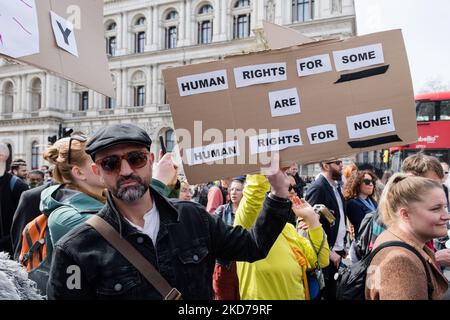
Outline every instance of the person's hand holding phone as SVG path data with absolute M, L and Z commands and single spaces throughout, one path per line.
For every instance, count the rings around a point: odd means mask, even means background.
M 161 148 L 162 155 L 166 154 L 167 152 L 166 147 L 165 145 L 163 136 L 159 136 L 159 140 Z M 163 156 L 160 156 L 160 160 L 162 157 Z
M 178 166 L 174 163 L 172 154 L 170 153 L 163 154 L 162 149 L 159 154 L 160 160 L 154 164 L 153 169 L 153 178 L 157 179 L 169 187 L 174 188 L 177 182 Z

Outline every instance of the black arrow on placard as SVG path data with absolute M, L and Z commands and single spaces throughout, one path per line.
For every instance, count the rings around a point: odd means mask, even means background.
M 388 136 L 380 137 L 371 139 L 354 141 L 350 141 L 346 142 L 350 145 L 351 148 L 362 148 L 369 147 L 382 144 L 396 142 L 400 142 L 403 140 L 397 135 L 390 135 Z
M 341 83 L 360 79 L 374 76 L 386 73 L 389 67 L 389 65 L 384 65 L 386 66 L 377 67 L 357 72 L 345 74 L 340 77 L 335 83 Z

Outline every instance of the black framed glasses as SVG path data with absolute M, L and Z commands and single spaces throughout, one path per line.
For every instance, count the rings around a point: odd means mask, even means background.
M 294 190 L 296 193 L 298 191 L 298 187 L 294 185 L 290 185 L 288 189 L 289 193 L 290 192 Z
M 100 166 L 104 171 L 112 173 L 112 172 L 116 172 L 120 171 L 123 158 L 125 160 L 126 160 L 132 169 L 138 169 L 143 167 L 147 164 L 149 152 L 147 151 L 132 151 L 120 156 L 118 155 L 114 155 L 108 156 L 104 158 L 96 160 L 95 163 Z
M 371 179 L 363 179 L 362 182 L 366 185 L 374 185 L 374 181 Z
M 72 163 L 71 162 L 71 145 L 73 140 L 75 140 L 81 142 L 85 142 L 87 141 L 87 137 L 82 135 L 74 135 L 69 138 L 68 158 L 68 164 Z

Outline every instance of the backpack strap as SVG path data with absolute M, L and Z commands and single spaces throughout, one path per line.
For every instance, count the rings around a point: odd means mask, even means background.
M 162 295 L 164 300 L 182 300 L 180 292 L 176 288 L 172 288 L 168 282 L 161 275 L 148 260 L 147 260 L 126 240 L 120 237 L 119 233 L 107 222 L 99 216 L 95 215 L 90 218 L 90 219 L 85 222 L 90 225 L 98 232 L 138 270 L 148 281 Z
M 370 254 L 368 263 L 370 264 L 372 260 L 377 253 L 383 249 L 387 247 L 402 247 L 412 252 L 419 258 L 423 265 L 425 269 L 427 280 L 428 299 L 432 301 L 432 296 L 434 289 L 433 285 L 432 284 L 431 276 L 427 266 L 427 263 L 423 256 L 417 251 L 417 249 L 410 245 L 402 241 L 390 241 L 383 243 L 374 249 Z
M 10 181 L 10 189 L 12 193 L 13 191 L 13 190 L 17 181 L 18 178 L 16 177 L 18 176 L 12 175 Z
M 309 232 L 307 237 L 317 258 L 317 262 L 316 264 L 318 268 L 318 269 L 322 269 L 321 268 L 319 261 L 319 255 L 324 246 L 325 242 L 326 235 L 324 231 L 323 232 L 323 237 L 321 243 L 321 244 L 318 251 L 316 251 L 315 247 L 309 235 Z

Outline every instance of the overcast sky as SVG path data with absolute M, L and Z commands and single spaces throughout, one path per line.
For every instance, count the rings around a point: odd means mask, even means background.
M 425 83 L 431 80 L 439 80 L 450 87 L 450 0 L 355 0 L 357 27 L 358 35 L 366 34 L 381 31 L 401 28 L 402 29 L 408 56 L 414 88 L 416 93 L 424 87 Z

